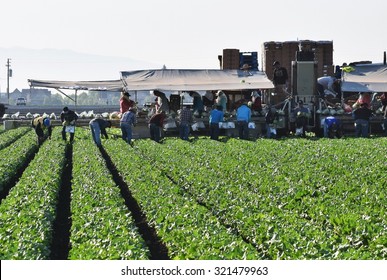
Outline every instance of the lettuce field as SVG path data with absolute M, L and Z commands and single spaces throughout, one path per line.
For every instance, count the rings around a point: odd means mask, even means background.
M 102 148 L 93 145 L 89 129 L 77 128 L 75 141 L 72 145 L 61 140 L 61 128 L 54 128 L 52 138 L 37 146 L 35 133 L 29 127 L 0 132 L 0 255 L 2 259 L 42 260 L 46 259 L 97 260 L 101 259 L 118 260 L 159 260 L 163 259 L 196 260 L 204 259 L 219 260 L 364 260 L 387 259 L 387 138 L 299 139 L 291 138 L 279 140 L 265 139 L 246 141 L 230 138 L 213 141 L 205 137 L 185 141 L 175 138 L 167 138 L 160 144 L 147 139 L 135 140 L 132 147 L 120 139 L 102 139 Z

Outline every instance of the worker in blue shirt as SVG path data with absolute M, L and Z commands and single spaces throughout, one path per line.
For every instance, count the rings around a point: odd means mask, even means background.
M 324 123 L 324 127 L 323 125 L 324 131 L 324 137 L 335 138 L 335 137 L 340 138 L 342 137 L 342 130 L 340 120 L 333 116 L 329 116 L 325 118 Z
M 210 131 L 210 138 L 213 140 L 218 140 L 220 131 L 219 124 L 219 123 L 223 121 L 224 117 L 223 109 L 222 106 L 218 105 L 219 106 L 216 106 L 211 110 L 209 119 Z
M 106 131 L 106 128 L 110 128 L 112 124 L 111 125 L 111 121 L 102 119 L 97 117 L 97 118 L 92 119 L 89 123 L 89 125 L 94 143 L 99 147 L 101 147 L 101 136 L 104 136 L 106 140 L 107 138 L 108 140 L 108 135 Z
M 251 110 L 247 104 L 247 102 L 244 102 L 237 110 L 236 114 L 237 118 L 238 128 L 239 134 L 239 138 L 242 139 L 247 140 L 248 138 L 248 123 L 250 122 L 251 118 Z

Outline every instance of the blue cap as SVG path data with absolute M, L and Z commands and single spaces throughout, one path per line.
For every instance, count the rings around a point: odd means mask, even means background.
M 43 125 L 47 127 L 51 126 L 50 125 L 50 119 L 46 118 L 43 120 Z

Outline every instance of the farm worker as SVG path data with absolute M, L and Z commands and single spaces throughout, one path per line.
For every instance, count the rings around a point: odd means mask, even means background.
M 37 117 L 32 120 L 31 124 L 34 129 L 37 136 L 37 141 L 38 145 L 41 145 L 45 138 L 45 131 L 47 128 L 48 134 L 48 138 L 51 139 L 52 130 L 51 123 L 50 119 L 46 117 Z
M 265 115 L 266 130 L 267 138 L 275 138 L 277 134 L 276 127 L 277 122 L 279 117 L 278 114 L 277 110 L 273 107 L 269 106 L 267 113 Z
M 128 92 L 124 91 L 121 92 L 120 103 L 120 113 L 122 114 L 127 111 L 128 111 L 128 109 L 135 106 L 135 102 L 134 101 L 130 99 L 130 94 Z
M 368 137 L 369 135 L 369 124 L 370 116 L 371 118 L 373 112 L 372 110 L 368 108 L 368 104 L 366 103 L 362 103 L 358 109 L 357 109 L 353 112 L 353 116 L 355 120 L 355 126 L 356 136 L 358 137 L 362 136 L 363 137 Z
M 299 100 L 297 106 L 294 111 L 294 115 L 296 120 L 296 135 L 302 135 L 304 138 L 305 136 L 307 126 L 308 120 L 310 117 L 310 113 L 309 109 L 303 106 L 303 101 L 301 100 Z
M 154 90 L 153 93 L 154 96 L 156 96 L 156 112 L 158 113 L 162 111 L 166 112 L 168 111 L 169 113 L 169 102 L 165 94 L 165 93 L 162 92 L 157 90 Z
M 236 113 L 238 128 L 239 135 L 239 139 L 247 140 L 249 131 L 248 126 L 249 121 L 250 123 L 251 117 L 251 110 L 246 101 L 244 101 L 242 105 L 238 108 Z
M 272 105 L 276 106 L 284 101 L 287 97 L 289 95 L 287 91 L 288 83 L 288 73 L 286 68 L 282 66 L 281 65 L 279 61 L 274 61 L 273 66 L 273 76 L 272 80 L 275 87 L 275 94 L 272 99 L 271 102 Z
M 210 112 L 209 122 L 210 128 L 210 139 L 214 140 L 218 140 L 219 136 L 220 129 L 219 127 L 219 123 L 223 121 L 224 117 L 224 114 L 221 106 L 217 105 L 219 106 L 214 106 L 214 107 Z
M 132 107 L 122 114 L 120 121 L 120 126 L 122 134 L 122 139 L 131 145 L 132 135 L 132 126 L 136 126 L 137 121 L 135 108 Z
M 179 134 L 181 139 L 183 140 L 187 140 L 190 138 L 188 138 L 190 130 L 190 127 L 193 121 L 193 115 L 191 110 L 186 106 L 185 105 L 181 111 L 180 109 L 179 118 L 178 116 L 179 122 Z
M 66 140 L 66 134 L 67 132 L 70 133 L 70 143 L 72 143 L 74 139 L 75 133 L 75 123 L 78 118 L 78 116 L 75 112 L 71 110 L 67 107 L 67 106 L 63 108 L 63 110 L 60 115 L 60 118 L 63 126 L 62 131 L 62 138 L 65 142 Z
M 324 98 L 326 94 L 327 95 L 331 95 L 334 97 L 338 97 L 338 87 L 340 83 L 340 80 L 334 77 L 330 76 L 324 76 L 317 79 L 317 90 L 321 98 Z
M 362 105 L 360 104 L 366 103 L 368 109 L 369 108 L 370 110 L 371 104 L 371 95 L 369 93 L 365 92 L 360 92 L 357 101 L 352 105 L 353 109 L 356 109 L 360 107 Z
M 214 102 L 214 93 L 211 91 L 206 91 L 206 92 L 202 98 L 203 102 L 204 107 L 205 105 L 205 110 L 208 111 L 213 108 Z
M 224 113 L 227 109 L 227 97 L 223 91 L 219 90 L 218 92 L 217 90 L 216 96 L 217 96 L 215 100 L 215 104 L 223 107 L 222 108 L 222 109 Z
M 262 110 L 262 95 L 260 91 L 253 90 L 251 94 L 252 108 L 253 111 L 257 111 L 261 116 Z
M 193 106 L 192 108 L 195 115 L 196 117 L 196 113 L 199 118 L 201 117 L 204 110 L 204 106 L 202 97 L 198 92 L 194 91 L 188 91 L 189 95 L 193 98 Z
M 384 117 L 387 117 L 387 92 L 385 92 L 381 93 L 381 94 L 378 99 L 379 99 L 382 105 L 382 112 L 384 113 Z
M 101 135 L 108 139 L 108 134 L 107 136 L 106 128 L 110 128 L 111 126 L 111 122 L 100 118 L 93 118 L 89 123 L 89 125 L 94 143 L 99 147 L 101 146 Z
M 382 127 L 384 131 L 385 136 L 387 136 L 387 92 L 383 92 L 379 98 L 379 99 L 381 102 L 382 106 L 383 120 Z
M 340 80 L 334 77 L 330 76 L 324 76 L 317 79 L 317 83 L 316 85 L 319 96 L 326 101 L 327 104 L 334 107 L 336 99 L 340 99 Z
M 329 116 L 325 118 L 324 123 L 324 127 L 323 125 L 324 131 L 324 137 L 335 138 L 333 137 L 341 138 L 342 136 L 342 127 L 340 121 L 340 120 L 333 116 Z
M 160 111 L 152 116 L 149 121 L 150 137 L 150 138 L 156 142 L 159 142 L 161 137 L 161 130 L 164 124 L 164 121 L 166 117 L 166 115 L 164 111 Z

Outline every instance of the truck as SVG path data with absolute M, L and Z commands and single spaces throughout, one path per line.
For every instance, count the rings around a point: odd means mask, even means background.
M 294 119 L 292 114 L 294 107 L 298 100 L 302 100 L 306 106 L 310 109 L 312 115 L 309 121 L 309 130 L 313 132 L 318 136 L 323 136 L 323 124 L 326 117 L 332 115 L 339 119 L 343 125 L 344 134 L 350 134 L 354 133 L 354 120 L 352 115 L 353 105 L 357 100 L 361 94 L 367 94 L 371 96 L 370 101 L 370 106 L 374 113 L 370 120 L 370 129 L 372 133 L 383 133 L 383 113 L 381 109 L 382 105 L 379 99 L 380 94 L 387 91 L 387 85 L 385 82 L 387 79 L 387 67 L 386 63 L 351 63 L 350 65 L 342 67 L 342 74 L 338 77 L 340 80 L 340 96 L 337 100 L 336 106 L 329 105 L 317 94 L 316 85 L 317 81 L 316 62 L 314 62 L 310 56 L 310 61 L 306 60 L 299 60 L 293 61 L 292 76 L 292 90 L 293 102 L 288 102 L 286 108 L 288 127 L 290 131 L 294 125 Z M 297 58 L 303 57 L 297 54 Z

